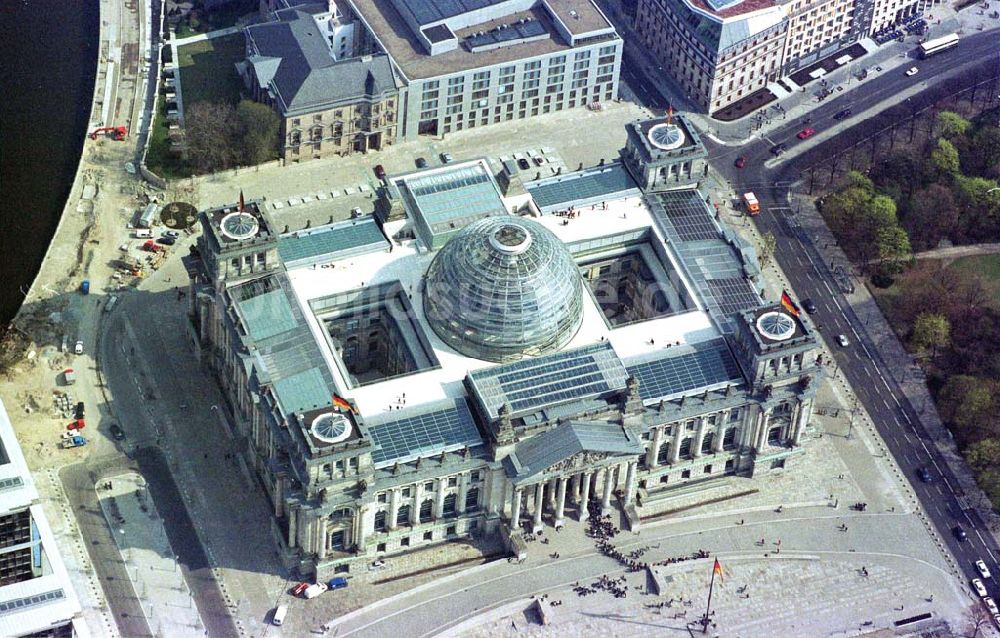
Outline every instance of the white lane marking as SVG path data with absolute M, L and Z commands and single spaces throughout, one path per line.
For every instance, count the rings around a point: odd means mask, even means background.
M 887 401 L 884 399 L 882 399 L 883 404 L 885 405 L 887 409 L 891 410 L 891 408 Z M 878 391 L 878 387 L 876 385 L 876 391 Z
M 906 421 L 907 423 L 912 425 L 912 423 L 909 417 L 904 410 L 901 414 Z
M 986 542 L 980 531 L 977 529 L 974 530 L 982 543 L 984 547 L 988 549 Z M 970 522 L 971 524 L 971 519 Z

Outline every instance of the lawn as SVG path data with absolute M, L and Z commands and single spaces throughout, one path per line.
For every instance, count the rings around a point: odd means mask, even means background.
M 168 138 L 169 124 L 166 117 L 165 94 L 159 93 L 156 103 L 157 115 L 153 128 L 150 133 L 149 149 L 146 158 L 146 165 L 154 173 L 166 179 L 173 179 L 190 176 L 191 172 L 184 164 L 180 156 L 171 151 L 170 142 Z
M 235 105 L 240 99 L 240 93 L 243 86 L 234 64 L 245 58 L 245 39 L 243 33 L 235 33 L 226 36 L 193 43 L 180 47 L 177 51 L 180 74 L 181 94 L 185 108 L 189 108 L 194 104 L 201 101 L 228 102 Z
M 983 255 L 959 258 L 947 267 L 963 274 L 978 275 L 991 297 L 991 304 L 995 309 L 1000 310 L 1000 254 Z

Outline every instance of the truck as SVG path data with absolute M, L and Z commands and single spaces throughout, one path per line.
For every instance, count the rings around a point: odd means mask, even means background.
M 744 205 L 748 213 L 753 216 L 760 214 L 760 204 L 753 192 L 748 192 L 743 194 L 742 199 Z
M 87 441 L 85 437 L 77 435 L 69 437 L 64 437 L 62 441 L 62 447 L 65 449 L 83 446 L 87 444 Z

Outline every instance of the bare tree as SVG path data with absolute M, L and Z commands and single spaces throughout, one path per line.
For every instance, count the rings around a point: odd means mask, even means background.
M 186 110 L 184 119 L 188 161 L 198 173 L 210 173 L 230 168 L 236 164 L 236 153 L 234 149 L 239 146 L 237 121 L 234 107 L 228 103 L 198 102 Z

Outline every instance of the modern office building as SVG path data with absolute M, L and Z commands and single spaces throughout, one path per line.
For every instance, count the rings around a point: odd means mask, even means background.
M 13 638 L 81 638 L 91 635 L 81 617 L 81 608 L 60 555 L 51 529 L 43 511 L 38 494 L 17 440 L 4 405 L 0 401 L 0 635 Z
M 530 183 L 516 199 L 503 197 L 485 160 L 474 160 L 389 178 L 395 193 L 377 215 L 279 235 L 260 202 L 201 212 L 200 262 L 192 265 L 192 335 L 202 355 L 217 373 L 231 407 L 240 449 L 259 478 L 273 507 L 275 535 L 288 564 L 321 577 L 354 569 L 374 559 L 441 542 L 483 534 L 502 540 L 514 553 L 523 548 L 523 533 L 588 517 L 587 506 L 622 509 L 633 529 L 646 517 L 669 508 L 676 494 L 790 468 L 805 441 L 819 374 L 816 338 L 808 322 L 763 299 L 754 250 L 716 220 L 701 193 L 691 187 L 645 195 L 620 164 Z
M 713 113 L 816 61 L 831 55 L 871 33 L 873 15 L 887 12 L 879 7 L 893 4 L 887 0 L 639 0 L 635 26 L 644 46 L 703 111 Z
M 458 0 L 331 0 L 325 5 L 311 9 L 297 7 L 299 12 L 319 12 L 326 24 L 335 23 L 332 46 L 340 46 L 339 33 L 350 31 L 350 56 L 388 58 L 399 92 L 394 139 L 411 140 L 422 134 L 435 135 L 613 100 L 617 92 L 622 42 L 612 24 L 591 0 L 491 0 L 475 3 Z M 282 10 L 298 4 L 293 0 L 262 0 L 262 12 L 271 19 L 281 20 Z M 326 91 L 336 95 L 336 72 L 332 72 Z M 253 30 L 261 27 L 248 28 L 248 43 Z M 265 56 L 265 65 L 271 64 L 269 56 Z

